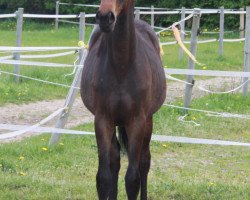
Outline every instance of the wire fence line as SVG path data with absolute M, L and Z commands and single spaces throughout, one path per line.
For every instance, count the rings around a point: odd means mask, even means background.
M 218 77 L 243 77 L 250 78 L 250 72 L 246 72 L 232 71 L 228 71 L 210 70 L 202 70 L 192 69 L 194 70 L 188 69 L 184 69 L 168 68 L 164 68 L 165 72 L 165 73 L 175 75 L 185 75 L 202 76 L 207 76 Z
M 190 144 L 211 145 L 229 146 L 233 146 L 250 147 L 250 143 L 237 142 L 221 140 L 205 139 L 197 138 L 179 137 L 175 136 L 157 135 L 153 134 L 152 137 L 152 141 L 159 142 L 166 142 L 177 143 Z M 84 136 L 88 135 L 93 136 L 96 134 L 93 132 L 79 131 L 75 130 L 63 129 L 48 127 L 39 126 L 33 128 L 32 132 L 43 134 L 44 133 L 49 133 L 53 132 L 58 134 L 75 135 L 80 135 Z M 4 124 L 0 124 L 0 130 L 18 131 L 27 129 L 31 126 L 25 125 L 20 125 Z M 0 135 L 0 140 L 6 139 L 13 139 L 12 135 L 8 134 L 4 134 L 4 137 L 1 138 L 1 133 Z
M 12 132 L 4 134 L 0 134 L 0 140 L 4 140 L 17 137 L 22 135 L 28 132 L 32 131 L 37 128 L 45 124 L 53 119 L 60 114 L 63 110 L 67 109 L 68 108 L 65 107 L 61 108 L 57 110 L 47 117 L 39 122 L 40 123 L 34 124 L 36 125 L 28 126 L 27 128 Z
M 99 8 L 100 6 L 101 5 L 87 4 L 81 4 L 67 3 L 58 1 L 57 3 L 60 5 L 73 6 L 88 7 Z M 221 11 L 218 9 L 203 9 L 202 8 L 203 12 L 207 12 L 209 14 L 214 13 L 218 13 Z M 234 13 L 232 14 L 237 14 L 242 13 L 242 11 L 233 9 L 228 9 L 225 11 L 229 14 Z M 144 10 L 151 10 L 152 8 L 152 6 L 150 7 L 142 7 L 136 6 L 135 9 Z M 156 10 L 164 10 L 168 11 L 173 10 L 169 8 L 161 8 L 155 7 L 152 9 Z M 179 13 L 182 11 L 179 9 L 174 9 L 174 10 Z M 187 12 L 191 12 L 194 10 L 192 9 L 186 9 Z
M 75 87 L 68 85 L 45 80 L 35 78 L 19 74 L 18 76 L 21 78 L 22 78 L 39 82 L 47 84 L 68 88 L 80 89 L 79 87 Z M 235 92 L 241 89 L 244 85 L 250 81 L 250 80 L 248 80 L 239 86 L 229 91 L 221 92 L 212 91 L 204 88 L 201 86 L 197 85 L 196 87 L 201 91 L 213 94 L 226 94 Z M 173 77 L 168 74 L 168 70 L 166 70 L 165 68 L 166 74 L 166 78 L 172 80 L 180 82 L 184 84 L 188 84 L 193 85 L 193 84 L 187 82 Z M 238 76 L 236 71 L 233 77 L 236 77 L 250 77 L 250 73 L 239 73 L 239 75 Z M 9 72 L 0 70 L 0 75 L 3 74 L 15 76 L 17 75 L 14 73 Z M 196 71 L 201 71 L 202 73 L 203 76 L 207 72 L 204 70 L 193 70 Z M 219 74 L 214 73 L 214 76 L 222 77 Z M 182 74 L 184 75 L 188 75 L 188 72 L 187 74 L 185 69 L 184 71 L 186 72 Z M 191 70 L 189 75 L 195 74 Z M 229 76 L 224 75 L 224 77 L 232 77 L 232 76 L 227 75 Z M 75 73 L 73 73 L 69 75 L 73 75 Z M 182 73 L 178 73 L 179 76 Z M 170 73 L 171 71 L 171 69 L 169 69 Z M 78 67 L 77 65 L 74 67 Z M 231 72 L 232 74 L 235 72 Z M 81 67 L 83 66 L 78 66 Z
M 207 40 L 198 40 L 197 43 L 198 44 L 212 43 L 216 42 L 220 42 L 220 40 L 218 39 L 209 39 Z M 244 39 L 223 39 L 223 42 L 234 43 L 234 42 L 236 43 L 245 41 L 245 37 Z M 177 45 L 179 43 L 175 41 L 170 41 L 172 42 L 161 42 L 160 44 L 163 46 Z M 182 42 L 185 44 L 189 44 L 192 42 L 190 41 L 186 41 L 186 40 Z
M 0 51 L 11 52 L 22 52 L 27 51 L 25 52 L 34 51 L 47 51 L 58 50 L 58 47 L 56 50 L 55 47 L 37 49 L 33 48 L 34 49 L 26 47 L 26 49 L 22 49 L 21 47 L 13 48 L 13 49 L 10 47 L 5 47 L 5 49 L 0 47 Z M 41 16 L 43 16 L 40 18 L 49 18 L 56 19 L 61 17 L 62 18 L 66 18 L 68 17 L 74 19 L 72 18 L 77 18 L 80 16 L 74 15 L 69 15 L 65 16 L 61 15 L 53 15 L 55 16 L 49 15 L 40 15 Z M 35 80 L 37 81 L 60 86 L 72 88 L 74 86 L 69 86 L 62 84 L 55 83 L 41 80 L 23 76 L 23 78 L 30 78 L 31 80 Z M 217 116 L 229 117 L 238 118 L 242 119 L 243 115 L 230 114 L 226 115 L 225 113 L 220 115 L 213 113 L 213 116 L 219 117 Z M 37 15 L 31 14 L 24 14 L 23 17 L 32 18 L 39 18 L 39 15 Z M 192 18 L 193 12 L 191 12 L 189 18 L 187 19 L 187 18 L 183 20 L 179 21 L 178 25 L 179 24 L 182 22 L 187 20 Z M 30 131 L 33 129 L 29 129 L 25 130 L 27 131 L 23 130 L 21 132 L 17 132 L 21 134 L 20 135 L 24 134 L 24 132 Z M 73 49 L 65 47 L 62 47 L 61 50 L 73 50 Z M 42 124 L 37 124 L 33 126 L 30 126 L 34 128 L 41 126 L 40 125 Z M 0 71 L 0 73 L 4 73 L 6 74 L 9 72 Z M 10 135 L 14 137 L 18 136 L 15 134 Z M 6 61 L 8 59 L 2 59 L 2 62 Z M 15 62 L 17 63 L 9 63 L 10 64 L 18 64 L 18 61 Z M 24 64 L 24 62 L 20 61 L 19 64 Z M 249 119 L 248 115 L 246 118 L 246 115 L 244 119 Z M 13 75 L 15 73 L 9 73 L 9 75 Z M 94 17 L 95 15 L 90 16 L 89 14 L 89 17 Z M 75 89 L 79 89 L 79 87 L 75 87 Z M 54 116 L 55 112 L 51 115 Z M 67 67 L 72 67 L 73 65 L 69 66 Z M 168 28 L 168 29 L 173 27 L 172 26 Z M 185 108 L 181 107 L 183 108 L 181 109 L 187 109 Z M 65 110 L 65 108 L 61 108 L 64 110 Z M 64 67 L 62 66 L 57 66 L 60 67 Z M 72 48 L 76 49 L 75 47 Z M 55 63 L 52 64 L 56 65 Z M 153 14 L 153 12 L 150 13 Z M 3 16 L 6 17 L 6 16 L 7 15 Z M 7 63 L 5 63 L 5 64 L 9 64 Z M 40 121 L 43 122 L 43 121 L 44 120 Z M 208 11 L 211 12 L 213 11 Z M 9 15 L 12 16 L 14 15 Z M 177 24 L 176 22 L 175 25 Z M 32 63 L 27 63 L 30 64 Z M 1 136 L 0 138 L 1 140 Z
M 72 65 L 66 65 L 51 63 L 32 62 L 30 61 L 13 61 L 7 60 L 2 58 L 1 60 L 0 58 L 0 63 L 5 64 L 17 64 L 35 66 L 39 66 L 44 65 L 42 66 L 57 67 L 72 67 Z M 24 51 L 31 50 L 29 51 L 35 50 L 49 50 L 70 49 L 76 49 L 78 48 L 72 47 L 59 47 L 61 48 L 55 47 L 42 47 L 44 48 L 36 47 L 12 47 L 0 47 L 0 50 L 5 51 Z M 175 23 L 171 26 L 168 29 L 181 23 L 193 17 L 193 13 L 190 14 L 190 15 L 183 19 L 178 22 Z M 223 72 L 223 75 L 222 73 L 214 72 L 216 73 L 215 75 L 216 77 L 219 73 L 221 77 L 222 76 L 225 74 L 229 75 L 227 74 L 230 72 Z M 239 73 L 231 72 L 231 75 L 228 76 L 234 76 Z M 202 71 L 202 75 L 207 75 L 210 73 Z M 201 43 L 210 42 L 214 41 L 215 40 L 212 40 L 208 41 L 201 41 Z M 182 69 L 182 75 L 183 73 L 186 75 L 191 75 L 189 71 L 189 73 L 184 73 Z M 244 76 L 245 78 L 246 73 L 239 75 L 242 77 Z M 205 89 L 200 87 L 201 90 L 205 91 Z M 25 77 L 31 79 L 33 79 L 30 77 Z M 51 57 L 54 56 L 56 55 L 51 55 Z M 186 42 L 184 43 L 188 43 L 190 42 Z M 26 58 L 28 57 L 30 56 L 26 56 Z M 168 71 L 170 70 L 172 69 L 168 69 Z M 57 84 L 57 85 L 59 84 L 55 83 L 53 84 Z M 244 82 L 243 86 L 245 84 Z M 37 56 L 32 56 L 35 57 Z M 210 74 L 211 76 L 211 71 Z
M 62 68 L 63 67 L 70 67 L 70 68 L 74 67 L 74 65 L 62 64 L 56 63 L 40 62 L 29 61 L 15 60 L 0 60 L 0 64 L 17 65 L 30 66 L 34 66 L 51 67 L 58 67 Z
M 220 42 L 220 39 L 210 39 L 206 40 L 198 40 L 197 43 L 198 44 L 212 43 L 216 42 Z M 245 41 L 245 38 L 241 38 L 243 39 L 223 39 L 223 42 L 228 43 L 236 43 Z M 160 44 L 163 46 L 177 45 L 178 43 L 175 41 L 171 41 L 173 42 L 161 42 Z M 190 41 L 183 41 L 184 44 L 189 44 L 192 42 Z
M 78 4 L 70 3 L 58 2 L 59 5 L 73 6 L 88 7 L 98 8 L 101 6 L 97 5 L 85 4 Z M 140 7 L 136 6 L 135 9 L 147 10 L 152 9 L 152 7 Z M 156 10 L 168 10 L 170 9 L 164 8 L 154 8 Z
M 38 14 L 23 14 L 23 17 L 26 18 L 30 18 L 47 19 L 78 19 L 79 17 L 79 15 L 78 14 L 70 15 L 54 15 Z M 0 19 L 3 18 L 15 18 L 16 16 L 16 14 L 0 14 Z M 96 14 L 86 14 L 85 17 L 88 18 L 95 18 Z
M 28 59 L 40 59 L 51 58 L 62 57 L 70 55 L 76 54 L 76 51 L 70 51 L 66 52 L 53 54 L 49 54 L 35 55 L 20 55 L 20 58 L 23 59 L 23 58 Z
M 244 82 L 239 86 L 235 88 L 228 91 L 221 92 L 215 91 L 213 91 L 206 89 L 205 88 L 201 86 L 197 86 L 198 89 L 207 93 L 214 94 L 227 94 L 236 92 L 241 89 L 249 82 L 250 82 L 250 80 L 248 80 Z
M 23 75 L 18 74 L 18 75 L 14 73 L 4 71 L 0 70 L 0 75 L 3 74 L 15 76 L 19 76 L 18 77 L 26 79 L 35 81 L 47 84 L 58 86 L 68 88 L 72 88 L 72 87 L 76 89 L 80 89 L 79 87 L 75 87 L 68 85 L 63 84 L 50 81 L 39 79 Z
M 8 18 L 12 18 L 16 17 L 16 14 L 0 14 L 0 19 Z
M 0 124 L 0 129 L 5 130 L 10 130 L 15 132 L 4 133 L 6 134 L 0 134 L 0 140 L 12 139 L 16 137 L 21 136 L 28 132 L 36 132 L 41 133 L 52 132 L 60 134 L 86 135 L 94 135 L 94 133 L 90 132 L 77 131 L 73 130 L 59 129 L 47 127 L 40 127 L 50 121 L 60 114 L 63 110 L 67 110 L 67 107 L 64 107 L 57 110 L 47 117 L 36 124 L 31 126 L 25 125 L 27 126 Z M 212 145 L 233 146 L 237 146 L 250 147 L 250 143 L 246 143 L 229 141 L 217 140 L 197 138 L 177 137 L 173 136 L 157 135 L 154 134 L 152 138 L 153 141 L 164 142 L 184 143 L 189 144 L 201 144 Z M 169 104 L 164 104 L 164 105 L 172 108 L 193 110 L 192 111 L 205 113 L 211 116 L 229 118 L 250 119 L 250 115 L 233 114 L 229 113 L 223 113 L 211 111 L 202 110 L 182 107 Z
M 47 117 L 36 124 L 31 126 L 23 126 L 4 124 L 0 124 L 0 129 L 5 130 L 11 130 L 15 132 L 4 133 L 6 134 L 0 134 L 0 140 L 12 139 L 16 137 L 21 136 L 28 132 L 39 132 L 37 133 L 55 132 L 61 134 L 85 135 L 95 135 L 91 132 L 77 131 L 73 130 L 59 129 L 47 127 L 40 127 L 50 121 L 60 114 L 64 110 L 68 108 L 64 107 L 57 110 Z M 246 143 L 229 141 L 217 140 L 197 138 L 177 137 L 173 136 L 157 135 L 153 134 L 152 139 L 153 141 L 164 142 L 184 143 L 189 144 L 201 144 L 212 145 L 233 146 L 237 146 L 250 147 L 250 143 Z M 212 116 L 227 118 L 231 118 L 250 119 L 250 115 L 245 115 L 226 113 L 222 113 L 210 111 L 195 109 L 189 108 L 185 108 L 194 111 L 198 112 L 202 112 Z M 169 104 L 164 104 L 164 105 L 172 108 L 183 109 L 184 107 L 177 106 Z
M 83 4 L 66 3 L 61 2 L 57 3 L 60 5 L 72 6 L 87 7 L 98 8 L 101 6 L 99 5 Z M 149 10 L 153 8 L 152 7 L 140 7 L 136 6 L 135 9 L 145 10 Z M 154 8 L 156 10 L 168 10 L 170 9 L 164 8 Z
M 3 57 L 1 58 L 0 59 L 0 63 L 5 64 L 18 64 L 22 65 L 39 66 L 44 65 L 42 66 L 53 67 L 72 67 L 72 65 L 65 65 L 53 63 L 32 62 L 30 61 L 14 61 L 6 59 L 9 57 Z M 55 47 L 45 47 L 41 48 L 33 47 L 23 47 L 25 48 L 19 47 L 0 47 L 0 51 L 18 51 L 18 52 L 31 50 L 35 51 L 36 50 L 52 50 L 67 49 L 71 48 L 72 50 L 72 47 L 60 47 L 61 48 Z M 36 56 L 23 56 L 23 58 L 43 58 L 63 55 L 63 53 L 59 55 L 57 54 L 52 55 Z M 168 28 L 167 29 L 173 28 L 171 27 L 174 26 L 175 26 L 183 22 L 192 18 L 193 16 L 193 11 L 190 15 L 183 19 L 178 22 L 174 23 L 173 25 Z M 214 39 L 211 40 L 199 41 L 199 43 L 204 43 L 213 42 L 216 40 Z M 168 43 L 162 43 L 162 45 L 176 44 L 176 42 L 170 42 Z M 40 15 L 34 15 L 30 14 L 27 16 L 31 17 L 36 16 L 38 17 Z M 239 40 L 235 40 L 235 42 L 239 41 L 243 41 L 245 39 L 241 39 Z M 184 41 L 184 43 L 190 43 L 190 41 Z M 76 17 L 76 15 L 72 15 L 69 17 Z M 49 16 L 47 15 L 42 15 L 45 16 Z M 161 30 L 159 33 L 164 30 Z M 187 74 L 185 75 L 189 75 L 191 74 Z M 75 50 L 76 48 L 73 47 Z M 213 12 L 215 11 L 213 10 L 212 10 Z M 29 77 L 30 79 L 32 78 L 30 77 Z M 60 15 L 55 15 L 58 16 Z M 203 91 L 205 90 L 204 88 Z
M 31 14 L 23 14 L 23 17 L 26 18 L 44 18 L 57 19 L 58 22 L 61 21 L 66 23 L 79 24 L 79 22 L 75 22 L 64 20 L 58 20 L 61 19 L 75 19 L 79 18 L 79 15 L 49 15 Z M 151 12 L 140 12 L 140 14 L 157 14 L 157 12 L 161 14 L 178 14 L 181 12 L 179 11 L 167 11 L 163 12 L 153 11 L 155 12 L 149 11 Z M 192 18 L 193 12 L 193 10 L 187 10 L 186 14 L 190 14 L 189 16 L 182 20 L 176 23 L 174 23 L 175 25 L 179 24 L 184 21 L 186 21 L 191 18 Z M 229 13 L 242 14 L 246 13 L 245 11 L 225 10 L 225 14 Z M 171 24 L 171 26 L 167 28 L 161 27 L 155 27 L 158 29 L 162 29 L 156 33 L 159 34 L 162 32 L 169 30 L 171 30 L 172 26 Z M 223 42 L 240 42 L 245 40 L 243 39 L 239 39 L 241 40 L 235 39 L 224 39 Z M 207 9 L 209 10 L 203 9 L 201 9 L 201 13 L 203 12 L 210 13 L 210 14 L 215 12 L 218 13 L 217 10 Z M 6 14 L 4 15 L 0 15 L 0 18 L 16 17 L 16 14 Z M 211 39 L 213 40 L 199 41 L 199 43 L 207 43 L 211 42 L 220 41 L 220 40 L 215 39 Z M 85 14 L 85 18 L 95 18 L 95 14 Z M 164 45 L 169 45 L 176 44 L 173 42 L 170 42 L 166 43 L 161 43 Z M 186 41 L 186 43 L 189 43 L 189 41 Z M 95 25 L 93 24 L 88 24 L 91 25 Z
M 52 51 L 69 50 L 80 50 L 84 47 L 65 47 L 61 46 L 53 47 L 20 47 L 4 46 L 0 46 L 0 53 L 2 50 L 2 53 L 11 52 L 21 52 L 42 51 Z
M 141 11 L 140 14 L 149 15 L 153 14 L 156 15 L 174 15 L 182 13 L 179 11 Z M 219 10 L 202 10 L 201 8 L 201 14 L 219 14 L 222 12 Z M 224 14 L 233 14 L 237 15 L 242 14 L 246 14 L 246 11 L 235 11 L 225 10 Z M 194 11 L 192 10 L 188 11 L 186 11 L 186 14 L 190 14 Z
M 138 10 L 140 15 L 151 15 L 151 26 L 157 29 L 165 29 L 167 28 L 156 27 L 154 26 L 155 16 L 156 15 L 173 15 L 182 14 L 183 10 L 181 9 L 158 8 L 157 8 L 152 5 L 151 7 L 135 7 L 135 11 L 136 10 Z M 68 3 L 57 1 L 56 4 L 56 14 L 59 14 L 60 10 L 60 5 L 72 6 L 89 7 L 99 8 L 99 5 L 83 4 L 78 4 Z M 238 9 L 224 9 L 223 14 L 245 15 L 246 13 L 247 12 L 242 9 L 236 10 Z M 201 10 L 201 14 L 219 14 L 222 12 L 221 9 L 199 9 Z M 186 15 L 187 14 L 192 14 L 194 11 L 194 9 L 186 9 L 186 7 L 184 11 Z M 58 27 L 59 20 L 56 20 L 56 27 Z M 74 22 L 64 21 L 62 22 L 71 23 L 76 23 Z M 136 15 L 136 11 L 135 12 Z
M 158 35 L 162 32 L 169 30 L 172 30 L 173 26 L 176 26 L 182 23 L 183 22 L 184 22 L 192 18 L 194 14 L 193 11 L 191 14 L 183 19 L 182 19 L 179 21 L 174 23 L 170 26 L 157 32 L 156 34 Z
M 84 67 L 76 64 L 76 63 L 79 59 L 80 54 L 74 63 L 74 65 L 69 65 L 53 63 L 36 62 L 22 61 L 16 61 L 16 64 L 23 65 L 34 66 L 53 67 L 60 67 L 62 68 L 69 67 L 73 68 L 74 66 L 74 70 L 72 74 L 68 74 L 64 76 L 66 76 L 73 75 L 76 68 L 80 68 Z M 78 89 L 78 90 L 80 89 L 79 87 L 75 87 L 72 85 L 70 86 L 65 84 L 59 83 L 54 82 L 40 79 L 27 76 L 9 72 L 0 70 L 0 75 L 3 74 L 15 76 L 22 78 L 39 82 L 47 84 L 69 88 Z M 85 49 L 81 59 L 85 59 L 87 54 L 87 49 Z M 8 62 L 5 63 L 6 60 L 1 60 L 0 58 L 0 63 L 9 64 L 13 64 L 13 62 L 8 63 Z M 34 55 L 28 55 L 29 58 Z M 35 50 L 40 49 L 36 47 Z M 55 56 L 55 54 L 52 54 L 52 56 Z M 67 54 L 70 52 L 66 52 Z M 64 55 L 65 57 L 65 53 L 63 53 Z M 44 50 L 43 47 L 42 50 Z M 27 48 L 26 46 L 25 49 Z M 45 55 L 48 56 L 50 55 Z M 83 60 L 82 63 L 83 65 Z M 41 56 L 40 54 L 39 56 Z M 58 56 L 57 54 L 56 56 Z M 60 55 L 61 57 L 61 54 Z
M 190 86 L 195 87 L 201 91 L 211 94 L 227 94 L 236 92 L 241 89 L 249 82 L 250 82 L 250 80 L 248 80 L 244 82 L 239 86 L 235 88 L 228 91 L 220 92 L 216 91 L 212 91 L 204 88 L 204 87 L 200 85 L 196 85 L 195 83 L 190 83 L 186 81 L 180 80 L 182 79 L 175 78 L 171 76 L 168 74 L 166 74 L 167 79 L 175 81 L 180 82 L 186 85 L 192 85 Z
M 75 51 L 67 51 L 69 52 L 59 53 L 53 54 L 49 54 L 33 55 L 20 55 L 20 58 L 23 59 L 39 59 L 52 58 L 61 57 L 74 54 L 77 52 Z M 0 61 L 3 60 L 13 59 L 13 54 L 12 56 L 8 56 L 0 57 Z
M 53 19 L 57 18 L 66 19 L 70 19 L 79 18 L 79 15 L 73 14 L 75 15 L 55 15 L 37 14 L 24 14 L 23 17 L 26 18 L 49 18 Z M 153 15 L 151 14 L 158 15 L 167 15 L 180 14 L 181 12 L 181 10 L 177 10 L 161 11 L 154 11 L 156 10 L 162 10 L 165 8 L 159 9 L 161 8 L 153 8 L 155 10 L 153 11 L 140 11 L 140 14 L 147 15 Z M 235 14 L 237 15 L 242 14 L 246 14 L 246 11 L 234 10 L 229 10 L 225 9 L 224 13 L 227 14 Z M 211 10 L 201 9 L 201 14 L 220 14 L 221 11 L 219 10 Z M 7 18 L 16 17 L 16 13 L 12 13 L 14 14 L 2 14 L 1 13 L 0 18 Z M 86 14 L 86 18 L 95 18 L 96 14 Z M 191 14 L 193 13 L 193 9 L 188 10 L 187 8 L 185 12 L 187 14 Z M 135 7 L 135 9 L 143 10 L 143 7 Z M 147 8 L 144 9 L 152 9 L 152 6 Z M 59 3 L 62 5 L 64 4 Z
M 54 19 L 75 19 L 79 18 L 79 15 L 49 15 L 33 14 L 24 14 L 23 17 L 26 18 L 38 18 L 43 19 L 41 18 Z M 96 14 L 85 14 L 85 18 L 95 18 L 96 16 Z
M 163 104 L 163 106 L 164 106 L 176 109 L 187 110 L 197 112 L 204 113 L 208 115 L 209 116 L 217 117 L 228 118 L 233 118 L 244 119 L 248 120 L 250 119 L 250 115 L 237 114 L 221 112 L 210 111 L 206 110 L 191 108 L 180 106 L 169 104 Z

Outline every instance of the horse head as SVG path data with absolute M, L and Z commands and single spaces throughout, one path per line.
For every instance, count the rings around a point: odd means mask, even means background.
M 118 17 L 120 13 L 127 10 L 131 2 L 133 2 L 133 0 L 101 0 L 100 8 L 99 9 L 96 15 L 96 20 L 97 24 L 99 24 L 101 31 L 105 32 L 109 32 L 113 31 Z

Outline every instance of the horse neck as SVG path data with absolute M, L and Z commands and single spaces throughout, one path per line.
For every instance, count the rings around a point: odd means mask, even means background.
M 135 37 L 134 16 L 134 12 L 133 7 L 126 12 L 121 13 L 120 16 L 118 16 L 114 31 L 108 35 L 108 51 L 110 62 L 115 66 L 124 67 L 128 65 L 131 61 L 132 60 L 134 60 L 135 52 L 135 47 L 136 41 Z

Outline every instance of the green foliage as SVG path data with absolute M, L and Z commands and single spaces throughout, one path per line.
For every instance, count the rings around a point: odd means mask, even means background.
M 222 6 L 226 8 L 236 9 L 241 7 L 245 7 L 250 4 L 250 0 L 242 0 L 238 1 L 230 0 L 220 0 L 222 1 L 212 0 L 203 1 L 195 0 L 191 1 L 187 0 L 178 0 L 174 1 L 170 0 L 161 0 L 157 1 L 153 0 L 137 0 L 136 5 L 144 6 L 148 6 L 153 5 L 156 7 L 172 8 L 180 8 L 183 6 L 189 8 L 199 7 L 200 8 L 218 8 Z M 31 4 L 29 0 L 1 0 L 0 3 L 1 12 L 12 12 L 16 10 L 20 7 L 24 7 L 27 12 L 46 13 L 54 13 L 55 9 L 56 0 L 42 0 L 44 1 L 37 0 L 33 0 Z M 64 0 L 60 2 L 66 3 L 79 4 L 99 4 L 101 0 Z M 78 8 L 73 6 L 61 6 L 64 12 L 75 13 L 76 11 L 83 10 L 82 8 Z
M 236 9 L 243 8 L 249 5 L 250 5 L 250 1 L 248 0 L 242 0 L 238 1 L 230 0 L 220 0 L 222 1 L 212 0 L 203 1 L 195 0 L 191 1 L 187 0 L 180 0 L 172 1 L 168 0 L 152 1 L 138 0 L 137 3 L 139 5 L 153 5 L 156 7 L 161 7 L 165 8 L 174 9 L 183 7 L 190 8 L 215 8 L 217 9 L 223 6 L 226 9 Z M 218 27 L 219 27 L 219 15 L 211 15 L 208 17 L 203 17 L 201 21 L 201 26 L 204 27 L 211 29 Z M 237 15 L 227 15 L 225 19 L 225 28 L 233 30 L 238 29 L 239 25 L 239 16 Z M 173 18 L 173 16 L 169 16 L 159 20 L 162 25 L 168 24 L 171 23 L 176 20 L 176 17 Z
M 69 136 L 63 135 L 58 145 L 53 147 L 47 147 L 50 135 L 42 135 L 7 144 L 0 144 L 0 199 L 24 199 L 28 200 L 37 199 L 77 199 L 90 200 L 97 199 L 95 183 L 95 177 L 98 165 L 97 148 L 94 136 Z M 148 186 L 149 199 L 158 200 L 174 199 L 179 200 L 216 200 L 221 199 L 240 200 L 249 200 L 250 189 L 250 150 L 246 147 L 230 147 L 152 142 L 151 145 L 152 163 L 149 175 Z M 218 139 L 248 142 L 250 138 L 249 121 L 245 120 L 210 117 L 203 113 L 190 112 L 187 120 L 195 120 L 202 125 L 198 127 L 188 123 L 179 123 L 177 118 L 183 114 L 180 110 L 163 107 L 154 117 L 154 133 L 176 136 L 186 136 L 200 138 Z M 194 100 L 191 105 L 196 108 L 237 113 L 250 113 L 250 96 L 235 95 L 212 95 Z M 126 199 L 124 180 L 128 162 L 126 156 L 121 156 L 121 168 L 119 178 L 119 190 L 118 199 Z M 86 124 L 77 128 L 78 130 L 93 131 L 93 124 Z M 179 102 L 173 102 L 176 106 Z
M 45 99 L 50 99 L 65 98 L 69 89 L 52 85 L 44 84 L 26 79 L 20 77 L 20 83 L 16 85 L 13 81 L 13 76 L 7 76 L 2 74 L 0 78 L 0 105 L 7 103 L 14 103 L 18 104 L 26 102 L 38 101 Z M 61 25 L 59 30 L 55 31 L 53 26 L 49 26 L 49 24 L 34 23 L 25 21 L 22 42 L 22 46 L 77 46 L 78 42 L 78 27 L 74 25 L 70 27 L 67 23 L 65 26 Z M 52 68 L 36 67 L 20 66 L 20 74 L 23 75 L 39 79 L 70 85 L 72 82 L 73 76 L 65 76 L 65 74 L 70 74 L 73 69 L 71 68 Z M 0 23 L 0 46 L 13 46 L 15 43 L 15 32 L 12 23 L 6 23 Z M 73 54 L 64 57 L 48 58 L 44 60 L 40 59 L 41 62 L 47 62 L 69 64 L 73 64 L 76 59 L 77 54 Z M 0 70 L 12 72 L 13 68 L 11 65 L 1 65 Z M 92 30 L 90 28 L 86 28 L 86 43 Z M 55 53 L 57 52 L 46 52 L 45 54 Z M 1 54 L 2 57 L 9 54 Z M 9 31 L 5 30 L 9 28 Z
M 58 0 L 42 0 L 44 1 L 36 0 L 32 0 L 31 4 L 29 0 L 10 0 L 12 1 L 6 0 L 1 0 L 0 3 L 0 13 L 12 13 L 16 11 L 20 7 L 24 8 L 26 13 L 47 13 L 45 14 L 51 13 L 55 13 L 55 9 L 56 1 Z M 93 11 L 93 9 L 89 8 L 86 9 L 82 7 L 70 6 L 61 6 L 60 12 L 63 13 L 78 13 L 81 11 Z M 83 0 L 82 1 L 76 0 L 66 0 L 60 2 L 66 3 L 70 3 L 74 4 L 78 3 L 85 4 L 98 4 L 99 1 L 95 1 Z
M 7 103 L 13 103 L 18 104 L 50 99 L 65 98 L 69 88 L 66 88 L 44 84 L 21 78 L 20 80 L 20 84 L 13 83 L 13 76 L 2 74 L 0 78 L 0 106 L 1 106 Z M 66 24 L 60 24 L 59 30 L 55 31 L 53 24 L 37 23 L 26 20 L 24 24 L 24 28 L 22 42 L 22 46 L 76 46 L 78 43 L 78 26 Z M 218 56 L 219 43 L 198 44 L 197 58 L 200 62 L 206 64 L 206 69 L 211 70 L 224 70 L 241 71 L 243 66 L 244 56 L 243 50 L 244 48 L 244 43 L 224 43 L 224 56 Z M 31 77 L 54 82 L 70 85 L 73 77 L 69 76 L 65 77 L 64 75 L 72 72 L 72 68 L 64 68 L 66 69 L 22 66 L 20 68 L 20 74 Z M 185 53 L 183 60 L 178 60 L 179 45 L 177 45 L 163 47 L 165 54 L 162 58 L 163 65 L 169 68 L 185 68 L 188 64 L 188 58 Z M 0 24 L 0 46 L 11 46 L 15 45 L 15 21 L 6 22 Z M 44 60 L 42 59 L 30 59 L 33 61 L 73 64 L 76 59 L 76 55 L 69 55 L 64 57 L 52 58 Z M 173 36 L 169 31 L 161 35 L 161 41 L 164 42 L 173 41 Z M 211 36 L 207 34 L 205 29 L 203 34 L 199 36 L 200 40 L 215 38 L 219 35 L 216 34 Z M 1 65 L 0 70 L 12 72 L 14 68 L 10 65 Z M 239 37 L 239 35 L 235 33 L 226 33 L 225 36 L 226 39 Z M 92 29 L 87 26 L 85 42 L 87 42 Z M 43 54 L 56 53 L 54 52 L 47 52 L 45 53 L 39 52 L 35 54 Z M 203 69 L 203 67 L 197 66 L 197 69 Z M 177 76 L 177 78 L 185 79 L 184 77 Z M 9 54 L 3 54 L 0 56 L 6 56 Z M 185 40 L 189 40 L 188 35 Z M 202 77 L 196 77 L 199 79 Z
M 54 1 L 47 1 L 33 0 L 32 3 L 28 0 L 21 0 L 23 1 L 15 0 L 10 1 L 6 0 L 1 0 L 0 4 L 1 10 L 1 12 L 6 12 L 4 13 L 13 12 L 16 10 L 21 7 L 25 8 L 25 11 L 28 12 L 33 12 L 35 11 L 37 13 L 51 13 L 53 10 L 55 6 L 53 5 L 54 3 Z
M 242 0 L 238 1 L 230 0 L 223 0 L 219 1 L 213 0 L 202 1 L 196 0 L 191 1 L 187 0 L 175 0 L 177 1 L 169 0 L 161 0 L 157 1 L 153 0 L 137 0 L 135 5 L 145 6 L 149 6 L 153 5 L 156 7 L 160 7 L 173 9 L 180 8 L 183 6 L 187 8 L 196 8 L 194 7 L 203 8 L 218 8 L 223 6 L 227 9 L 238 9 L 250 5 L 250 0 Z M 44 1 L 37 0 L 33 0 L 31 4 L 29 0 L 0 0 L 0 13 L 12 13 L 20 7 L 24 8 L 26 13 L 55 13 L 56 0 L 42 0 Z M 69 6 L 62 5 L 60 8 L 60 14 L 69 14 L 82 12 L 93 13 L 96 11 L 96 8 L 90 8 L 74 6 Z M 213 28 L 218 27 L 219 20 L 218 19 L 218 15 L 211 15 L 207 18 L 203 18 L 201 22 L 201 26 L 208 28 Z M 239 17 L 232 15 L 228 15 L 225 20 L 226 20 L 226 29 L 238 29 L 239 25 Z M 165 26 L 172 23 L 178 19 L 177 16 L 164 16 L 164 18 L 158 18 L 156 23 L 159 25 Z M 64 0 L 60 2 L 78 4 L 99 4 L 101 0 Z

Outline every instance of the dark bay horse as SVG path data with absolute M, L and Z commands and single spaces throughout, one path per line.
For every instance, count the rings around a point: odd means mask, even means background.
M 117 191 L 118 175 L 120 168 L 120 146 L 122 140 L 125 144 L 127 151 L 129 163 L 125 178 L 126 189 L 127 195 L 129 200 L 136 200 L 140 190 L 142 200 L 147 200 L 147 179 L 150 166 L 150 143 L 152 131 L 152 116 L 158 110 L 165 100 L 166 92 L 166 83 L 165 76 L 160 57 L 159 41 L 155 33 L 148 24 L 142 21 L 134 20 L 134 0 L 101 0 L 101 4 L 99 10 L 96 15 L 96 19 L 99 26 L 93 34 L 90 44 L 89 53 L 86 59 L 83 71 L 81 85 L 81 96 L 83 101 L 86 106 L 95 116 L 95 129 L 98 148 L 99 164 L 98 171 L 96 176 L 98 196 L 100 200 L 113 200 L 117 199 Z M 117 126 L 121 140 L 117 139 L 116 130 Z

